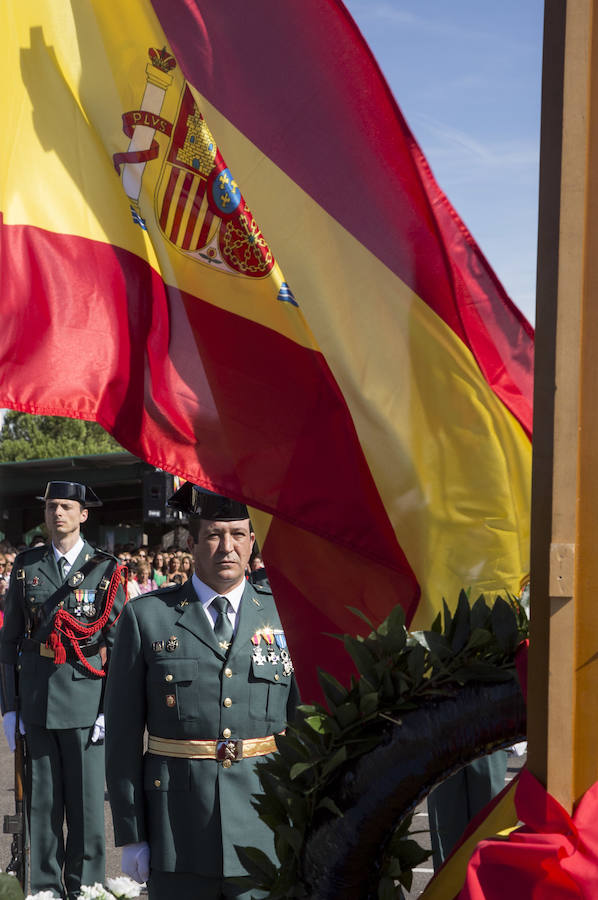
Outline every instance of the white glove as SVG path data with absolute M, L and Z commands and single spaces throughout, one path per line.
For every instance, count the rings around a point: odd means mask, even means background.
M 103 743 L 105 736 L 105 718 L 103 713 L 98 715 L 94 724 L 92 733 L 91 738 L 91 743 Z
M 9 749 L 11 753 L 15 751 L 16 743 L 15 737 L 16 711 L 9 711 L 4 714 L 2 722 Z M 26 730 L 22 718 L 19 716 L 19 730 L 22 735 L 26 735 Z
M 527 751 L 527 741 L 522 741 L 515 744 L 508 748 L 508 752 L 518 757 L 523 756 Z
M 148 880 L 150 872 L 150 848 L 148 842 L 142 841 L 143 842 L 134 843 L 123 846 L 122 853 L 121 868 L 124 874 L 136 881 L 137 883 L 142 884 Z

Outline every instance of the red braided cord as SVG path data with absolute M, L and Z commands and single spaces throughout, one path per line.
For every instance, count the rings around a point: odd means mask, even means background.
M 91 623 L 84 623 L 62 608 L 57 612 L 54 619 L 53 630 L 45 644 L 55 651 L 55 664 L 60 664 L 66 661 L 66 655 L 60 634 L 64 635 L 70 642 L 79 660 L 84 667 L 93 674 L 99 677 L 105 677 L 106 673 L 104 669 L 97 669 L 88 662 L 80 649 L 79 642 L 83 637 L 89 637 L 104 628 L 108 621 L 121 580 L 121 572 L 127 572 L 127 566 L 117 564 L 112 574 L 102 615 Z M 121 614 L 121 610 L 109 627 L 113 628 Z M 128 600 L 125 576 L 125 605 Z

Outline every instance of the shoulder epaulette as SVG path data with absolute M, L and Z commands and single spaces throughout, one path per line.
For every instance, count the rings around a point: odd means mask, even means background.
M 117 559 L 117 557 L 113 554 L 108 551 L 105 550 L 100 548 L 94 548 L 96 553 L 96 554 L 105 556 L 110 558 L 111 559 Z
M 132 600 L 142 599 L 146 599 L 152 596 L 161 596 L 179 591 L 183 586 L 176 583 L 170 585 L 166 585 L 151 591 L 149 591 L 138 596 L 139 597 L 132 598 Z
M 48 549 L 48 545 L 37 545 L 39 546 L 25 548 L 18 553 L 14 561 L 14 566 L 25 564 L 30 557 L 36 558 L 45 555 Z
M 272 595 L 273 593 L 269 583 L 261 582 L 259 583 L 251 583 L 252 589 L 259 593 L 264 594 L 268 594 Z
M 176 584 L 164 586 L 155 590 L 140 594 L 138 597 L 133 598 L 132 602 L 136 604 L 139 601 L 146 604 L 154 598 L 159 602 L 165 603 L 169 606 L 183 605 L 187 605 L 187 602 L 176 596 L 181 591 L 182 585 Z

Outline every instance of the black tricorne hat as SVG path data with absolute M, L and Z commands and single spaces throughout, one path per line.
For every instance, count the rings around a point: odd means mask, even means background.
M 102 506 L 102 503 L 93 490 L 89 487 L 81 483 L 61 481 L 52 481 L 47 483 L 45 494 L 36 498 L 44 501 L 54 499 L 64 499 L 77 501 L 86 508 Z
M 210 492 L 190 482 L 185 482 L 167 501 L 168 506 L 180 510 L 191 517 L 215 521 L 232 521 L 248 519 L 249 515 L 246 505 L 230 498 Z

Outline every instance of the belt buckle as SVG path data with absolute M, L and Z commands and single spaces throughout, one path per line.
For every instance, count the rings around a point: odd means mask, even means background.
M 239 760 L 243 758 L 243 740 L 223 740 L 217 742 L 216 755 L 217 760 L 221 762 L 227 761 L 231 762 Z

